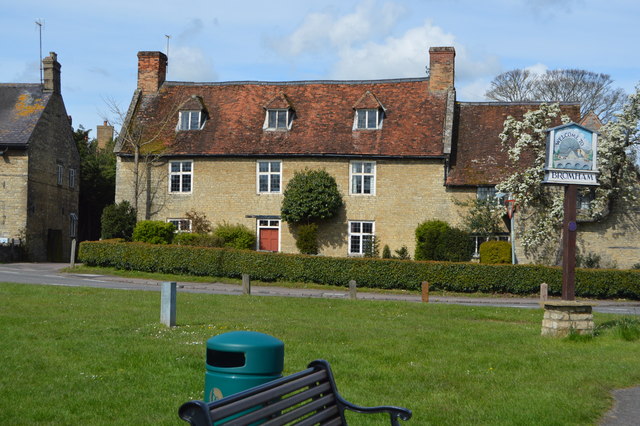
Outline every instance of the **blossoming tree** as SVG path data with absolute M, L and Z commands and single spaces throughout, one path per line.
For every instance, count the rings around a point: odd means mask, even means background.
M 558 262 L 559 232 L 563 214 L 563 191 L 558 187 L 543 184 L 546 144 L 546 130 L 559 120 L 564 124 L 570 121 L 568 117 L 561 115 L 559 104 L 541 104 L 537 110 L 527 112 L 520 121 L 510 116 L 505 120 L 503 132 L 499 136 L 511 162 L 519 166 L 519 170 L 507 178 L 496 187 L 498 191 L 512 194 L 521 211 L 521 216 L 527 225 L 520 237 L 526 255 L 541 263 L 554 263 Z M 598 152 L 599 185 L 595 191 L 595 196 L 586 215 L 592 220 L 597 221 L 602 219 L 607 215 L 614 200 L 620 200 L 627 204 L 639 202 L 640 172 L 636 163 L 637 151 L 640 146 L 640 84 L 635 93 L 629 96 L 621 112 L 616 114 L 615 118 L 599 129 Z M 523 157 L 525 152 L 527 157 L 526 165 Z M 530 155 L 533 161 L 528 162 Z

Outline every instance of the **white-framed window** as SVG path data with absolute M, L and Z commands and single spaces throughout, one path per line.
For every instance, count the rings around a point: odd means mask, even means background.
M 282 172 L 281 161 L 257 161 L 257 193 L 281 193 Z
M 382 128 L 383 114 L 380 108 L 375 109 L 356 109 L 356 113 L 354 123 L 354 128 L 358 130 L 373 130 Z
M 180 218 L 169 218 L 171 219 L 167 219 L 167 222 L 171 223 L 175 226 L 176 230 L 176 232 L 191 232 L 191 221 L 190 219 Z
M 491 186 L 487 186 L 485 187 L 478 187 L 477 190 L 477 199 L 480 200 L 487 200 L 495 198 L 496 194 L 496 190 L 495 187 Z
M 190 161 L 173 161 L 169 162 L 169 172 L 170 176 L 169 183 L 169 192 L 174 193 L 192 193 L 193 162 L 189 160 Z
M 78 220 L 78 216 L 74 213 L 70 213 L 70 223 L 69 232 L 70 238 L 76 238 L 77 236 Z
M 348 225 L 349 227 L 349 255 L 363 255 L 369 246 L 372 244 L 375 233 L 375 222 L 371 221 L 349 221 Z
M 369 161 L 352 161 L 350 164 L 350 194 L 354 194 L 375 195 L 375 187 L 376 163 Z
M 179 117 L 178 130 L 197 130 L 201 129 L 204 123 L 202 111 L 192 110 L 179 111 Z
M 64 167 L 62 164 L 58 163 L 56 165 L 56 169 L 57 185 L 62 185 L 63 183 L 64 171 Z
M 287 130 L 291 128 L 291 126 L 293 115 L 292 111 L 289 109 L 267 109 L 264 127 L 263 128 L 267 130 Z
M 590 189 L 583 191 L 578 191 L 577 196 L 577 201 L 576 199 L 577 204 L 576 206 L 578 210 L 583 210 L 585 211 L 591 209 L 591 204 L 595 199 L 595 190 L 590 188 Z
M 69 171 L 69 188 L 74 189 L 76 185 L 76 170 L 72 168 L 70 168 Z

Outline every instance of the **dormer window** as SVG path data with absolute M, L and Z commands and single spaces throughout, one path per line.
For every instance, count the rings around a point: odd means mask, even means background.
M 292 115 L 289 109 L 267 109 L 267 125 L 266 129 L 271 130 L 285 130 L 289 129 L 290 116 Z
M 290 99 L 283 93 L 281 92 L 273 96 L 266 104 L 262 105 L 266 112 L 263 126 L 263 130 L 274 131 L 282 131 L 291 130 L 295 113 L 295 109 Z
M 360 98 L 353 107 L 355 111 L 353 126 L 353 130 L 376 130 L 382 128 L 383 120 L 385 113 L 385 109 L 381 102 L 372 92 L 366 91 Z
M 377 129 L 381 128 L 382 122 L 382 111 L 379 109 L 356 109 L 356 129 Z
M 204 115 L 202 111 L 190 110 L 185 111 L 180 111 L 179 123 L 178 130 L 200 130 L 204 123 Z

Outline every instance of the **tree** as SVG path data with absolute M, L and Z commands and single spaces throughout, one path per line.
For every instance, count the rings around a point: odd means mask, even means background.
M 497 186 L 497 190 L 510 194 L 516 202 L 527 225 L 521 238 L 525 254 L 540 263 L 557 263 L 559 231 L 563 213 L 563 192 L 560 188 L 543 184 L 546 149 L 546 131 L 561 114 L 558 104 L 541 104 L 537 110 L 527 112 L 520 121 L 510 116 L 506 120 L 500 138 L 511 162 L 520 166 L 519 171 L 508 177 Z M 620 113 L 600 129 L 598 144 L 599 185 L 595 190 L 595 197 L 585 215 L 596 221 L 603 219 L 609 213 L 611 201 L 618 199 L 628 204 L 632 203 L 637 205 L 640 178 L 634 160 L 633 150 L 640 145 L 640 132 L 638 125 L 640 118 L 640 84 L 636 89 L 636 93 L 628 97 Z M 532 163 L 523 167 L 520 156 L 525 152 L 534 157 Z M 564 123 L 569 122 L 569 117 L 564 116 L 560 119 Z
M 115 101 L 107 98 L 106 103 L 112 117 L 109 121 L 120 125 L 121 129 L 117 136 L 117 149 L 121 152 L 132 156 L 133 194 L 132 205 L 137 212 L 143 207 L 144 219 L 148 220 L 161 209 L 162 205 L 159 200 L 158 195 L 162 193 L 166 182 L 166 174 L 159 173 L 154 176 L 153 170 L 166 165 L 166 160 L 163 156 L 168 147 L 163 143 L 161 136 L 168 127 L 175 125 L 174 119 L 178 109 L 175 105 L 170 108 L 168 113 L 159 122 L 151 128 L 136 120 L 128 120 L 127 112 L 123 111 Z
M 343 204 L 342 199 L 335 180 L 326 170 L 312 170 L 306 169 L 302 171 L 296 171 L 285 189 L 283 202 L 281 208 L 281 218 L 294 226 L 298 227 L 298 238 L 302 237 L 304 241 L 297 241 L 296 245 L 302 253 L 317 254 L 318 249 L 317 236 L 317 222 L 328 219 L 335 216 Z
M 580 69 L 549 70 L 542 74 L 537 74 L 525 69 L 516 69 L 497 75 L 491 83 L 491 88 L 484 94 L 488 99 L 511 102 L 535 101 L 556 102 L 579 102 L 581 106 L 581 112 L 583 116 L 592 111 L 605 123 L 613 119 L 613 114 L 620 111 L 625 100 L 626 95 L 622 89 L 612 87 L 613 82 L 608 74 L 596 73 Z
M 328 219 L 336 215 L 342 205 L 342 199 L 335 180 L 326 170 L 312 170 L 306 169 L 303 171 L 295 172 L 293 177 L 289 182 L 284 192 L 284 197 L 281 209 L 281 216 L 283 220 L 295 224 L 303 222 L 310 223 L 315 221 Z
M 100 228 L 101 215 L 104 208 L 113 202 L 115 195 L 115 176 L 116 160 L 113 151 L 113 141 L 109 142 L 105 148 L 99 148 L 95 139 L 89 139 L 89 130 L 85 130 L 81 125 L 74 133 L 74 138 L 81 158 L 79 176 L 79 219 L 78 234 L 80 240 L 96 240 L 101 237 Z
M 455 204 L 465 207 L 467 209 L 462 218 L 462 224 L 468 232 L 485 238 L 485 239 L 503 231 L 503 222 L 502 218 L 505 212 L 504 207 L 498 203 L 495 197 L 485 199 L 477 199 L 466 201 L 454 201 Z
M 130 241 L 136 224 L 136 213 L 129 202 L 125 200 L 119 203 L 110 205 L 105 208 L 102 213 L 101 220 L 102 225 L 101 230 L 103 239 L 120 238 Z

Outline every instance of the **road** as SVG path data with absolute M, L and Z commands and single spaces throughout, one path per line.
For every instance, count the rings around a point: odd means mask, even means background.
M 137 290 L 160 291 L 160 282 L 151 280 L 128 278 L 104 275 L 63 273 L 59 271 L 68 265 L 57 263 L 14 263 L 10 264 L 0 264 L 0 282 L 65 286 L 107 288 L 125 290 Z M 540 308 L 538 298 L 454 297 L 430 296 L 430 303 L 444 303 L 461 305 L 524 308 L 535 309 Z M 254 286 L 251 290 L 252 295 L 263 296 L 273 296 L 319 298 L 349 298 L 348 291 L 286 288 L 274 286 Z M 178 291 L 183 292 L 218 294 L 242 294 L 242 289 L 240 285 L 217 283 L 200 283 L 178 282 Z M 600 300 L 594 302 L 594 312 L 611 313 L 625 315 L 640 315 L 640 302 Z M 395 300 L 411 302 L 421 302 L 420 295 L 359 292 L 358 299 L 381 300 Z

